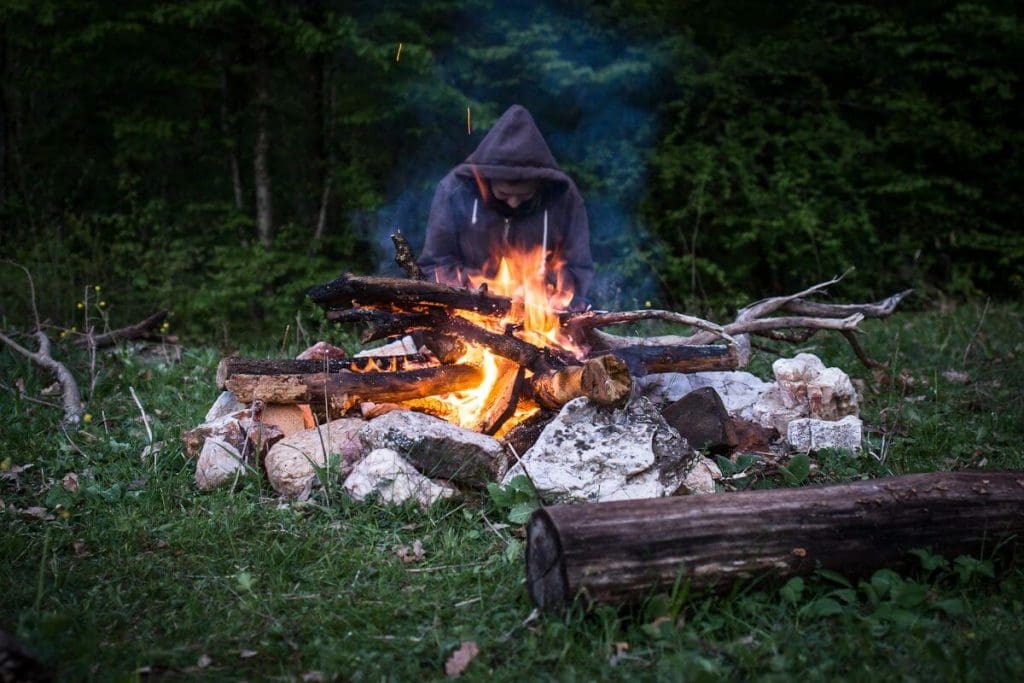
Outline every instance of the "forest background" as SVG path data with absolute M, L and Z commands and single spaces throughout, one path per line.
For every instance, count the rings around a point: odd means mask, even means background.
M 578 181 L 588 205 L 599 272 L 594 303 L 607 308 L 657 305 L 695 313 L 797 288 L 856 267 L 843 286 L 844 298 L 880 296 L 911 285 L 925 293 L 918 306 L 937 297 L 1018 299 L 1024 287 L 1024 233 L 1021 229 L 1024 42 L 1016 3 L 1007 1 L 785 2 L 654 0 L 516 3 L 477 0 L 402 2 L 199 0 L 166 3 L 134 0 L 4 0 L 0 5 L 0 212 L 3 254 L 34 271 L 41 315 L 59 325 L 73 325 L 83 289 L 101 285 L 114 323 L 133 323 L 159 306 L 172 309 L 174 330 L 195 340 L 227 342 L 239 334 L 279 334 L 297 316 L 316 316 L 303 291 L 346 270 L 365 273 L 390 267 L 389 232 L 401 227 L 418 250 L 433 187 L 446 171 L 471 151 L 505 107 L 518 102 L 530 108 L 562 166 Z M 9 325 L 27 326 L 30 313 L 22 272 L 1 268 L 0 313 Z

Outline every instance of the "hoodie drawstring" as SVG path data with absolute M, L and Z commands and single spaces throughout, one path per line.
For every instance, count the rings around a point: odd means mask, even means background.
M 474 198 L 471 222 L 474 226 L 477 222 L 477 216 L 478 200 Z

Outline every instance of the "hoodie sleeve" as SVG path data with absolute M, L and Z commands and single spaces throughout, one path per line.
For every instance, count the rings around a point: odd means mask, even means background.
M 576 187 L 572 185 L 568 193 L 569 209 L 567 224 L 568 228 L 564 237 L 562 257 L 565 259 L 566 269 L 573 278 L 575 285 L 573 306 L 585 305 L 587 293 L 594 274 L 594 262 L 591 254 L 588 217 L 582 197 Z
M 457 221 L 453 180 L 450 175 L 441 181 L 436 188 L 429 213 L 424 247 L 418 263 L 429 278 L 444 282 L 453 283 L 458 281 L 464 268 L 464 260 L 458 242 L 456 226 L 461 224 Z

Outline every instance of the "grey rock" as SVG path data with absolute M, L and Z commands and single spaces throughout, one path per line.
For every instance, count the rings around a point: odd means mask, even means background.
M 317 483 L 317 468 L 324 468 L 328 461 L 327 454 L 333 454 L 331 476 L 345 477 L 366 452 L 357 436 L 358 431 L 366 424 L 362 419 L 342 418 L 328 423 L 319 427 L 301 431 L 276 443 L 270 450 L 264 460 L 268 478 L 275 491 L 285 497 L 306 498 Z
M 507 455 L 502 445 L 493 438 L 462 428 L 432 416 L 410 411 L 394 411 L 369 421 L 359 432 L 359 438 L 367 452 L 382 448 L 394 450 L 428 477 L 445 479 L 469 486 L 481 487 L 502 477 L 507 467 Z
M 720 396 L 713 387 L 704 387 L 693 391 L 667 407 L 662 411 L 662 415 L 670 426 L 676 429 L 683 438 L 692 446 L 700 451 L 726 450 L 732 445 L 729 430 L 730 417 Z
M 355 465 L 352 471 L 342 485 L 356 500 L 362 500 L 374 494 L 378 495 L 383 502 L 398 505 L 408 500 L 415 500 L 421 507 L 426 508 L 438 501 L 455 495 L 459 492 L 454 487 L 433 482 L 419 472 L 396 452 L 390 449 L 376 449 Z
M 713 388 L 719 395 L 729 413 L 735 416 L 751 419 L 753 407 L 765 392 L 771 388 L 772 384 L 764 381 L 750 373 L 738 371 L 683 373 L 664 373 L 651 375 L 636 379 L 635 384 L 639 394 L 647 397 L 657 404 L 668 404 L 676 401 L 695 390 L 707 387 Z
M 823 449 L 840 449 L 852 451 L 860 450 L 862 443 L 862 422 L 859 417 L 851 415 L 837 421 L 829 421 L 812 418 L 802 418 L 791 421 L 788 426 L 787 440 L 793 450 L 802 451 L 811 451 Z
M 204 418 L 204 423 L 208 423 L 213 422 L 225 416 L 245 409 L 246 405 L 240 402 L 231 391 L 223 391 L 218 397 L 212 405 Z
M 505 484 L 518 474 L 528 473 L 542 498 L 550 502 L 588 502 L 658 497 L 678 493 L 695 463 L 695 454 L 686 441 L 664 420 L 650 401 L 643 397 L 637 397 L 621 409 L 612 410 L 598 406 L 585 398 L 574 399 L 565 405 L 559 414 L 544 430 L 537 441 L 505 475 Z
M 244 456 L 233 444 L 215 437 L 205 439 L 196 463 L 195 480 L 197 485 L 200 490 L 208 491 L 226 484 L 238 481 L 246 475 L 247 470 Z

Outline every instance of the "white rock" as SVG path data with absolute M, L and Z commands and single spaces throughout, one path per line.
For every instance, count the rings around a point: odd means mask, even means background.
M 188 457 L 195 457 L 201 452 L 205 442 L 209 438 L 214 438 L 231 444 L 239 451 L 244 450 L 248 427 L 252 415 L 251 411 L 247 409 L 223 415 L 215 420 L 205 422 L 191 430 L 184 432 L 182 436 L 185 452 Z
M 639 396 L 622 409 L 612 410 L 599 407 L 585 398 L 574 399 L 565 405 L 557 417 L 547 425 L 536 442 L 506 474 L 504 483 L 526 470 L 541 496 L 546 500 L 563 503 L 604 501 L 656 497 L 675 494 L 681 489 L 695 461 L 694 452 L 676 430 L 670 427 L 648 399 Z
M 800 411 L 804 416 L 827 420 L 836 420 L 847 415 L 856 415 L 858 411 L 856 392 L 847 374 L 838 368 L 826 368 L 820 359 L 813 355 L 804 353 L 789 359 L 777 359 L 773 365 L 773 370 L 778 386 L 778 396 L 786 408 Z
M 716 492 L 715 482 L 723 477 L 719 467 L 715 462 L 699 454 L 682 484 L 682 492 L 694 495 L 701 495 L 712 494 Z
M 425 475 L 479 487 L 501 478 L 507 466 L 507 455 L 502 445 L 491 437 L 467 430 L 430 415 L 405 410 L 389 412 L 366 423 L 358 435 L 366 452 L 384 448 L 396 451 Z
M 208 411 L 203 421 L 205 423 L 213 422 L 225 416 L 245 409 L 246 405 L 240 402 L 231 391 L 223 391 L 214 402 Z
M 216 437 L 209 437 L 204 442 L 197 461 L 195 476 L 196 485 L 202 490 L 207 491 L 238 480 L 245 476 L 246 470 L 243 456 L 234 445 Z
M 332 472 L 339 472 L 342 477 L 348 474 L 365 452 L 357 437 L 358 430 L 367 423 L 359 419 L 346 418 L 333 421 L 316 428 L 301 431 L 275 444 L 266 456 L 264 462 L 269 481 L 276 492 L 286 497 L 306 497 L 317 480 L 317 467 L 322 468 L 327 464 L 326 453 L 339 455 Z
M 861 449 L 862 439 L 862 422 L 858 416 L 849 415 L 838 421 L 829 421 L 812 418 L 804 418 L 791 421 L 788 426 L 787 435 L 787 440 L 793 450 L 800 451 L 810 451 L 824 449 L 841 449 L 855 451 Z
M 362 500 L 376 493 L 384 503 L 399 505 L 410 499 L 416 501 L 421 507 L 426 508 L 441 499 L 452 497 L 458 493 L 453 487 L 437 484 L 418 472 L 414 466 L 405 460 L 396 451 L 389 449 L 376 449 L 356 464 L 342 485 L 355 499 Z
M 362 350 L 354 355 L 354 357 L 367 357 L 388 356 L 411 355 L 420 352 L 411 336 L 407 335 L 406 336 L 378 347 Z
M 766 391 L 773 386 L 750 373 L 741 371 L 682 373 L 665 373 L 649 375 L 636 380 L 639 394 L 648 397 L 653 403 L 666 405 L 676 401 L 692 391 L 704 387 L 712 387 L 719 394 L 729 414 L 746 419 L 751 419 L 751 409 Z

